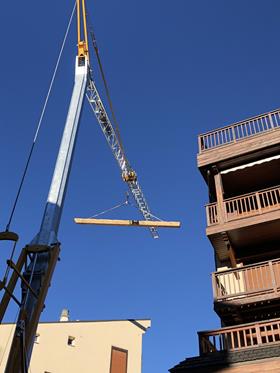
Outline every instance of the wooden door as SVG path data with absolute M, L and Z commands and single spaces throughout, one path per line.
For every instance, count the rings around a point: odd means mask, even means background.
M 127 350 L 119 349 L 121 348 L 112 347 L 111 356 L 111 362 L 110 373 L 127 373 L 127 366 L 128 352 Z

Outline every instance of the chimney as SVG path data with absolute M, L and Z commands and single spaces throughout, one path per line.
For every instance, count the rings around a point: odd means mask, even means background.
M 69 320 L 69 310 L 67 309 L 63 309 L 61 313 L 60 320 L 60 322 L 68 322 Z

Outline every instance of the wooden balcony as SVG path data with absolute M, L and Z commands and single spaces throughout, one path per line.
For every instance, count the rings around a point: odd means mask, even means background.
M 212 204 L 208 204 L 207 203 L 206 208 L 207 226 L 211 226 L 214 225 L 219 224 L 218 208 L 218 204 L 216 203 L 210 203 Z
M 225 221 L 222 221 L 221 217 L 218 213 L 217 203 L 214 203 L 206 205 L 207 221 L 207 225 L 210 226 L 218 224 L 222 222 L 224 223 L 245 218 L 262 214 L 276 210 L 280 209 L 280 186 L 263 190 L 253 193 L 246 194 L 237 197 L 224 200 L 222 208 L 224 213 Z
M 214 299 L 214 310 L 224 322 L 224 325 L 233 325 L 248 322 L 258 321 L 272 317 L 280 317 L 280 259 L 276 259 L 255 264 L 217 272 L 212 274 L 212 280 Z
M 212 276 L 213 292 L 215 302 L 225 302 L 233 304 L 235 303 L 240 304 L 252 303 L 259 299 L 263 300 L 264 299 L 280 298 L 280 259 L 267 261 L 252 265 L 245 266 L 224 271 L 213 272 Z
M 280 318 L 267 321 L 247 324 L 231 327 L 222 328 L 217 330 L 198 332 L 199 341 L 200 355 L 208 354 L 220 351 L 237 351 L 263 346 L 278 344 L 280 343 Z
M 275 187 L 223 200 L 221 198 L 219 202 L 206 205 L 207 225 L 206 233 L 212 244 L 220 260 L 226 260 L 228 257 L 228 251 L 222 235 L 226 231 L 233 248 L 240 252 L 248 247 L 264 245 L 268 245 L 271 241 L 275 247 L 280 247 L 280 238 L 279 234 L 280 228 L 280 186 Z M 241 256 L 246 256 L 244 251 Z
M 199 135 L 198 140 L 199 153 L 198 154 L 198 167 L 201 169 L 207 165 L 214 164 L 234 158 L 243 155 L 246 159 L 245 155 L 261 149 L 267 148 L 280 143 L 280 131 L 277 130 L 280 128 L 280 109 L 278 109 L 273 111 L 257 116 Z

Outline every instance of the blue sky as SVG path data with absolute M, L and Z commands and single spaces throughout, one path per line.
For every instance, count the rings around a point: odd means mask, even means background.
M 182 220 L 182 230 L 162 230 L 160 240 L 153 240 L 147 231 L 138 229 L 74 226 L 74 216 L 89 216 L 123 201 L 126 190 L 115 161 L 89 108 L 85 105 L 59 236 L 62 246 L 61 260 L 56 270 L 41 320 L 57 320 L 62 308 L 69 308 L 73 319 L 97 319 L 152 318 L 152 327 L 143 340 L 143 373 L 164 372 L 184 358 L 198 353 L 197 331 L 219 327 L 219 322 L 212 309 L 212 294 L 210 274 L 214 269 L 213 251 L 205 235 L 205 216 L 204 205 L 207 201 L 207 188 L 196 167 L 197 134 L 279 107 L 279 1 L 239 0 L 234 1 L 210 0 L 146 0 L 138 1 L 88 0 L 98 42 L 128 158 L 136 170 L 152 212 L 163 219 Z M 31 0 L 27 2 L 3 2 L 0 15 L 0 30 L 2 37 L 0 104 L 1 119 L 0 160 L 2 172 L 0 202 L 0 226 L 5 227 L 46 93 L 73 2 L 40 2 Z M 38 232 L 70 98 L 73 81 L 76 38 L 76 30 L 73 24 L 46 115 L 12 226 L 20 235 L 19 249 L 30 241 Z M 107 216 L 115 218 L 138 218 L 137 210 L 125 208 Z M 15 308 L 11 307 L 7 320 L 14 320 Z M 8 255 L 6 246 L 1 255 L 3 262 Z M 96 78 L 98 86 L 103 93 L 100 79 Z

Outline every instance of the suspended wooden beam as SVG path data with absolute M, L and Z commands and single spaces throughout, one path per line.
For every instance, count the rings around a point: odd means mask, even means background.
M 181 222 L 177 221 L 156 221 L 134 220 L 118 220 L 106 219 L 84 218 L 74 218 L 75 223 L 80 224 L 106 225 L 113 226 L 126 226 L 147 227 L 154 227 L 175 228 L 180 228 L 181 224 Z

